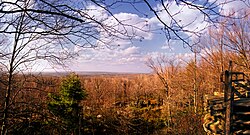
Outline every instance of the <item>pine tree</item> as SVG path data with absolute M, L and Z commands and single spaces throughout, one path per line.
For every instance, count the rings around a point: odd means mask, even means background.
M 77 134 L 80 125 L 79 122 L 80 118 L 81 120 L 80 114 L 82 110 L 82 106 L 81 108 L 80 103 L 86 96 L 85 90 L 82 86 L 79 78 L 75 73 L 71 74 L 63 80 L 61 84 L 60 89 L 59 95 L 51 94 L 50 92 L 49 96 L 52 100 L 48 103 L 48 108 L 54 115 L 60 119 L 65 127 L 66 131 L 69 134 L 73 134 L 71 133 Z

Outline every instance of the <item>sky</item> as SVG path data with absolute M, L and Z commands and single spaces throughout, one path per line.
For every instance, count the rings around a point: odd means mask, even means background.
M 192 59 L 193 54 L 187 45 L 183 45 L 182 41 L 174 40 L 168 41 L 162 31 L 152 31 L 155 29 L 161 28 L 162 25 L 145 4 L 141 3 L 136 5 L 137 9 L 136 11 L 131 5 L 119 5 L 111 10 L 114 16 L 119 19 L 122 20 L 128 24 L 132 24 L 143 29 L 144 31 L 128 29 L 128 32 L 134 32 L 138 37 L 131 41 L 119 39 L 112 39 L 112 42 L 107 46 L 100 43 L 100 47 L 94 48 L 83 48 L 75 47 L 75 50 L 79 51 L 79 56 L 73 60 L 68 61 L 65 67 L 61 67 L 44 62 L 37 62 L 32 70 L 37 72 L 44 71 L 42 72 L 53 71 L 74 71 L 81 72 L 79 71 L 92 72 L 115 72 L 138 73 L 148 73 L 152 70 L 145 64 L 148 58 L 152 57 L 154 58 L 162 54 L 180 59 Z M 186 24 L 193 23 L 185 28 L 192 31 L 199 31 L 201 30 L 206 31 L 205 27 L 209 26 L 209 22 L 204 22 L 204 16 L 198 11 L 185 6 L 184 7 L 180 4 L 175 2 L 168 2 L 169 11 L 173 14 L 178 13 L 178 14 L 174 16 L 176 20 L 180 20 L 181 24 L 185 25 Z M 87 13 L 95 16 L 97 20 L 104 17 L 108 18 L 106 24 L 114 24 L 116 23 L 108 13 L 99 7 L 90 4 L 88 8 L 95 9 Z M 219 7 L 217 11 L 222 11 L 225 13 L 229 11 L 233 8 L 239 10 L 250 7 L 241 1 L 236 1 Z M 171 19 L 163 12 L 158 14 L 166 24 L 171 24 Z M 161 5 L 152 2 L 153 8 L 156 9 L 162 9 Z M 110 40 L 105 36 L 101 36 L 106 34 L 101 32 L 100 37 L 103 40 Z M 189 33 L 180 33 L 184 36 L 190 36 L 194 37 Z M 201 3 L 205 0 L 197 0 L 196 5 Z M 226 0 L 219 0 L 217 4 Z

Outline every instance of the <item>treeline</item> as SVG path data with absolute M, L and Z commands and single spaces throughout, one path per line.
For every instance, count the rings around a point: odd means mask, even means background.
M 69 124 L 67 121 L 70 114 L 64 115 L 66 110 L 70 112 L 75 109 L 69 108 L 70 98 L 66 98 L 65 89 L 62 93 L 62 87 L 65 82 L 65 77 L 22 75 L 16 75 L 12 93 L 7 122 L 8 134 L 94 134 L 152 134 L 173 133 L 178 132 L 183 133 L 190 132 L 188 133 L 197 132 L 201 126 L 197 126 L 194 130 L 192 121 L 195 120 L 199 121 L 192 112 L 192 104 L 191 97 L 179 98 L 175 100 L 169 99 L 166 98 L 164 88 L 162 84 L 158 79 L 156 75 L 150 74 L 144 74 L 142 75 L 114 76 L 92 76 L 88 77 L 84 76 L 79 76 L 78 78 L 81 82 L 81 87 L 83 92 L 86 93 L 82 99 L 77 103 L 81 111 L 78 110 L 75 121 L 73 118 L 69 120 L 75 124 Z M 5 93 L 1 90 L 1 111 L 4 103 L 3 97 Z M 172 113 L 171 111 L 171 117 L 168 112 L 169 108 L 168 102 L 171 103 Z M 173 98 L 181 97 L 184 92 L 178 93 Z M 2 85 L 2 89 L 5 89 L 4 85 Z M 70 125 L 74 125 L 74 127 L 68 126 Z M 68 101 L 63 101 L 67 99 Z M 56 110 L 60 112 L 55 112 Z

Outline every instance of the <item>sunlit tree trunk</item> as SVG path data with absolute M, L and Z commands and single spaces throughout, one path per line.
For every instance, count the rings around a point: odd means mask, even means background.
M 198 108 L 198 103 L 197 98 L 198 94 L 197 83 L 197 53 L 195 49 L 194 55 L 195 53 L 194 64 L 194 112 L 196 115 Z

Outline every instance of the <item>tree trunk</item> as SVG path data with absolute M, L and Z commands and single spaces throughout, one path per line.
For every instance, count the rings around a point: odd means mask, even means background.
M 10 100 L 10 95 L 12 88 L 13 76 L 15 64 L 14 63 L 16 56 L 18 43 L 20 36 L 19 30 L 20 31 L 21 31 L 21 27 L 22 23 L 20 22 L 19 27 L 17 29 L 17 33 L 15 35 L 15 39 L 11 57 L 10 62 L 8 74 L 9 74 L 8 76 L 8 80 L 7 87 L 5 95 L 4 108 L 2 125 L 1 130 L 1 135 L 6 135 L 7 133 L 7 126 L 6 128 L 7 123 L 8 115 Z M 23 20 L 23 16 L 21 16 L 20 20 L 21 22 Z
M 8 116 L 9 103 L 10 97 L 11 86 L 12 80 L 12 72 L 9 76 L 8 81 L 8 85 L 6 90 L 5 99 L 4 105 L 3 120 L 1 130 L 1 135 L 6 135 L 7 133 L 7 129 L 6 125 Z

